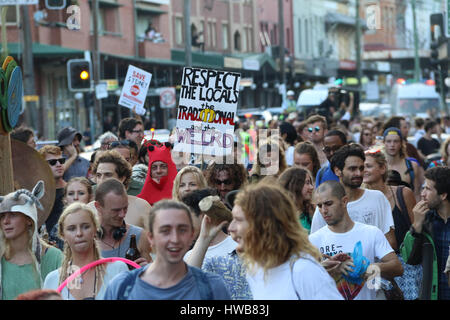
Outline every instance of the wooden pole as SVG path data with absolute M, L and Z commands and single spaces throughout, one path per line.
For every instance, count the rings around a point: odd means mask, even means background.
M 10 136 L 9 134 L 5 136 L 0 135 L 0 195 L 5 195 L 9 193 L 14 191 L 13 168 L 12 162 L 11 143 Z

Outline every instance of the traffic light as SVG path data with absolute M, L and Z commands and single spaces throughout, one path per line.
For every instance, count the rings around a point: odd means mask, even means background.
M 431 53 L 430 57 L 430 61 L 431 69 L 434 70 L 438 70 L 439 63 L 438 54 L 438 50 L 439 44 L 437 41 L 433 41 L 430 45 Z
M 92 91 L 91 82 L 91 65 L 90 61 L 82 59 L 71 59 L 67 63 L 68 87 L 70 91 Z

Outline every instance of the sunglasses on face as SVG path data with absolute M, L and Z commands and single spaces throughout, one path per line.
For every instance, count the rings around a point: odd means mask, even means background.
M 320 131 L 320 127 L 318 126 L 314 127 L 316 128 L 309 127 L 308 130 L 309 132 L 313 132 L 314 129 L 315 131 L 318 132 Z
M 58 158 L 60 159 L 55 159 L 47 160 L 48 163 L 52 166 L 56 165 L 57 162 L 61 163 L 59 164 L 64 164 L 66 160 L 65 158 Z
M 132 141 L 128 140 L 122 140 L 118 141 L 114 141 L 109 144 L 109 148 L 111 149 L 115 148 L 119 146 L 124 146 L 128 147 L 132 145 Z
M 231 179 L 221 180 L 216 179 L 215 181 L 216 185 L 220 185 L 224 184 L 226 185 L 230 185 L 232 184 L 232 180 Z

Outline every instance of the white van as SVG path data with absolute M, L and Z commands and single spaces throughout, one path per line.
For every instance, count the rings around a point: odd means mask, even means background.
M 305 114 L 309 114 L 311 110 L 316 110 L 316 112 L 319 112 L 318 108 L 322 102 L 323 102 L 327 99 L 329 90 L 327 86 L 322 86 L 320 87 L 315 87 L 312 89 L 306 89 L 300 92 L 297 103 L 297 110 L 301 112 L 305 112 Z
M 415 83 L 411 84 L 397 84 L 392 88 L 390 101 L 392 108 L 392 114 L 404 116 L 428 118 L 427 112 L 433 108 L 436 108 L 436 111 L 439 111 L 441 107 L 441 97 L 436 91 L 434 85 L 429 85 L 421 83 Z

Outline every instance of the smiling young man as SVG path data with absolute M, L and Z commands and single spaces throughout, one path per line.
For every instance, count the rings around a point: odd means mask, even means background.
M 153 206 L 150 215 L 148 240 L 156 251 L 156 257 L 153 263 L 145 267 L 129 273 L 123 273 L 115 278 L 109 285 L 104 300 L 217 300 L 229 300 L 230 296 L 222 280 L 219 276 L 204 272 L 197 268 L 187 265 L 183 259 L 193 240 L 193 228 L 191 215 L 187 206 L 177 201 L 169 200 L 161 200 Z
M 450 213 L 450 199 L 449 195 L 450 185 L 450 168 L 446 167 L 435 167 L 425 171 L 425 185 L 421 193 L 422 200 L 417 203 L 413 210 L 414 220 L 409 232 L 405 236 L 404 241 L 400 249 L 402 256 L 408 264 L 413 265 L 422 264 L 424 272 L 422 286 L 422 294 L 421 299 L 429 299 L 450 300 L 450 288 L 448 285 L 448 275 L 444 272 L 449 254 L 450 238 L 450 225 L 449 221 Z
M 385 235 L 391 246 L 395 247 L 396 243 L 394 229 L 394 223 L 391 208 L 389 202 L 382 192 L 376 190 L 372 190 L 361 188 L 363 180 L 365 155 L 362 147 L 357 144 L 350 144 L 342 147 L 336 152 L 331 160 L 330 166 L 339 178 L 340 182 L 343 186 L 348 197 L 347 209 L 351 220 L 378 227 Z M 319 209 L 316 207 L 311 226 L 311 234 L 315 232 L 327 224 L 323 217 L 319 214 Z

